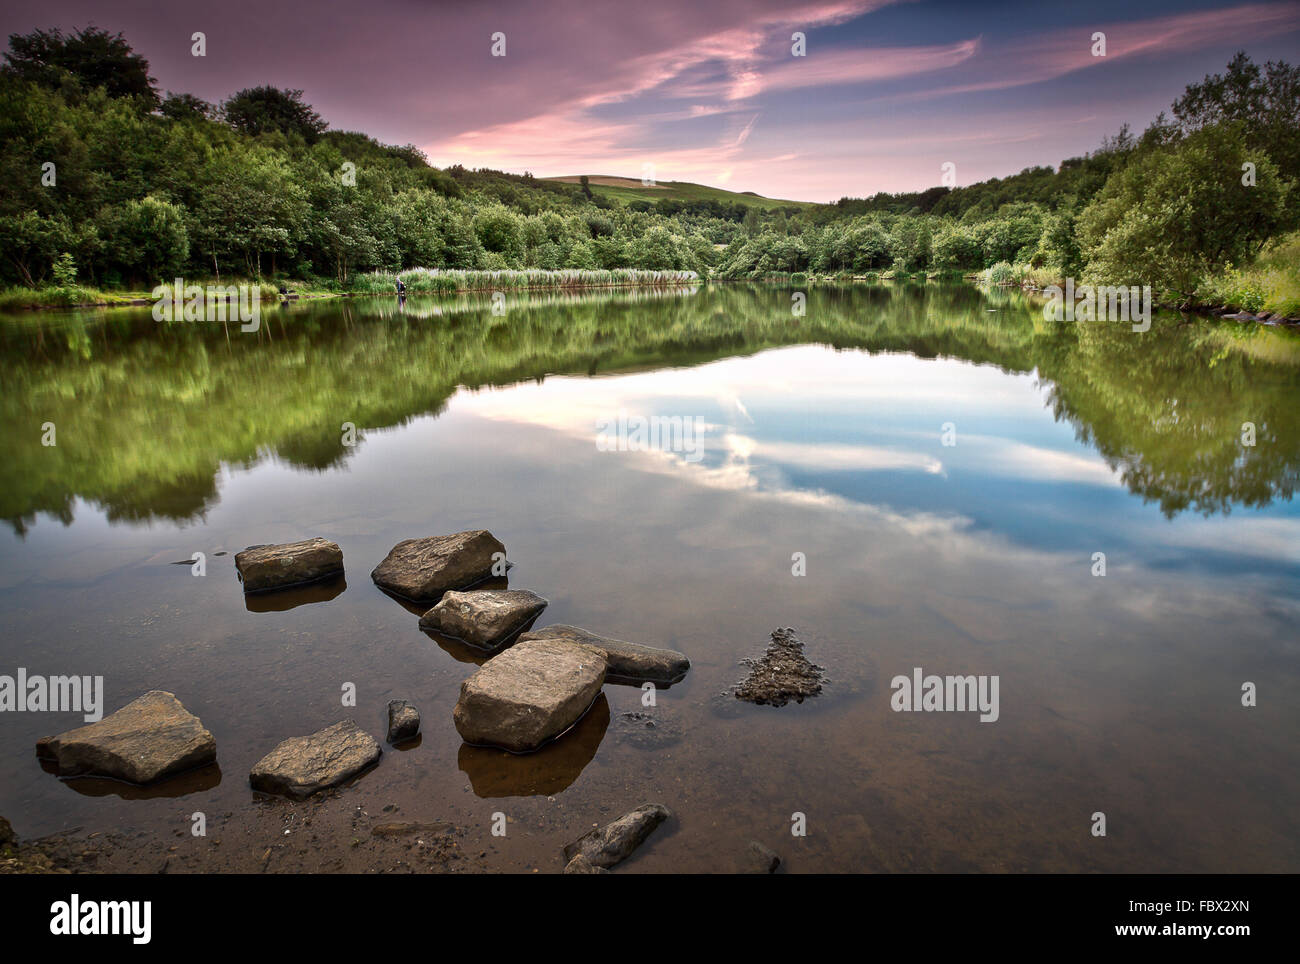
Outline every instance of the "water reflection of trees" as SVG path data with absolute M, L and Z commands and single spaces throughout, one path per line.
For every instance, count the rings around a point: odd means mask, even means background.
M 352 421 L 363 432 L 439 411 L 458 387 L 497 386 L 559 374 L 596 374 L 690 365 L 785 345 L 815 343 L 848 349 L 955 358 L 1017 372 L 1038 371 L 1047 386 L 1052 410 L 1110 462 L 1133 492 L 1172 515 L 1187 509 L 1210 513 L 1292 497 L 1300 464 L 1300 339 L 1285 331 L 1162 317 L 1143 335 L 1117 324 L 1059 325 L 1048 324 L 1020 292 L 986 291 L 967 285 L 812 287 L 803 316 L 792 311 L 791 288 L 713 286 L 698 292 L 609 292 L 517 298 L 498 316 L 485 298 L 409 299 L 403 312 L 392 299 L 318 303 L 275 312 L 255 336 L 204 325 L 156 325 L 146 313 L 113 313 L 0 324 L 5 390 L 1 397 L 11 434 L 0 513 L 20 533 L 42 510 L 69 522 L 75 497 L 99 503 L 113 521 L 196 518 L 217 500 L 216 474 L 220 464 L 251 465 L 269 453 L 302 470 L 322 471 L 345 462 L 355 450 L 342 444 L 341 422 Z M 40 445 L 41 423 L 57 424 L 58 446 Z M 1242 423 L 1256 425 L 1257 445 L 1241 445 Z

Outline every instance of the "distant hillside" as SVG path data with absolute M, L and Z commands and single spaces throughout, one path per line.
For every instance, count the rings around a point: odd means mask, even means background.
M 603 175 L 588 175 L 591 188 L 594 193 L 620 203 L 643 201 L 653 203 L 667 199 L 682 201 L 714 201 L 724 204 L 742 204 L 766 211 L 781 208 L 806 208 L 818 206 L 813 202 L 805 202 L 767 198 L 751 192 L 735 192 L 689 182 L 669 181 L 659 182 L 651 186 L 643 185 L 640 179 Z M 543 179 L 570 184 L 580 184 L 580 174 Z

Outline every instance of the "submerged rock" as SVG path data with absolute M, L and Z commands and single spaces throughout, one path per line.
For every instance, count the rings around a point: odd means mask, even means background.
M 562 873 L 565 874 L 602 874 L 609 873 L 608 869 L 594 865 L 583 854 L 579 854 L 567 863 Z
M 567 863 L 580 856 L 595 866 L 608 868 L 627 858 L 662 823 L 673 814 L 662 804 L 646 804 L 622 816 L 603 827 L 594 829 L 564 847 L 563 853 Z
M 211 763 L 216 760 L 216 745 L 212 734 L 170 692 L 155 690 L 143 695 L 100 721 L 39 741 L 36 748 L 38 756 L 55 760 L 59 776 L 105 776 L 136 784 L 149 784 L 180 772 Z
M 643 749 L 656 749 L 673 745 L 681 741 L 681 732 L 675 721 L 664 714 L 661 709 L 652 714 L 640 711 L 631 711 L 620 713 L 617 718 L 617 731 L 626 742 Z
M 578 627 L 556 624 L 522 635 L 520 641 L 545 639 L 591 647 L 604 652 L 607 663 L 607 677 L 610 682 L 637 684 L 649 682 L 664 686 L 679 682 L 689 672 L 690 662 L 684 654 L 672 650 L 652 647 L 603 636 Z
M 533 751 L 564 732 L 582 717 L 598 696 L 607 671 L 603 653 L 588 647 L 548 640 L 523 640 L 491 659 L 461 684 L 460 695 L 453 712 L 453 721 L 462 738 L 470 744 L 496 746 L 518 753 Z
M 491 577 L 495 553 L 504 561 L 505 546 L 486 530 L 471 530 L 450 535 L 407 540 L 398 543 L 371 573 L 372 580 L 382 588 L 406 598 L 419 601 L 436 601 L 445 591 L 467 589 Z
M 407 741 L 418 735 L 421 722 L 421 718 L 417 708 L 406 700 L 390 700 L 388 704 L 388 720 L 387 743 L 394 744 Z
M 254 765 L 250 773 L 250 783 L 255 790 L 301 798 L 339 784 L 374 765 L 382 755 L 378 743 L 351 720 L 344 720 L 309 735 L 287 739 Z
M 420 619 L 421 629 L 436 631 L 482 649 L 491 650 L 499 648 L 532 622 L 548 606 L 548 600 L 528 590 L 491 589 L 464 592 L 447 591 L 436 606 L 426 612 Z
M 772 632 L 770 644 L 762 657 L 741 661 L 752 670 L 747 678 L 735 686 L 733 693 L 738 700 L 781 707 L 791 700 L 801 703 L 804 699 L 821 693 L 825 680 L 824 669 L 810 662 L 803 654 L 803 645 L 792 628 L 782 628 Z
M 417 834 L 444 835 L 453 833 L 456 829 L 453 824 L 445 822 L 428 822 L 410 821 L 408 822 L 396 822 L 377 825 L 371 831 L 371 836 L 382 837 L 398 837 L 411 836 Z
M 0 847 L 17 843 L 17 837 L 8 820 L 0 815 Z
M 781 864 L 781 859 L 776 853 L 759 842 L 751 841 L 747 846 L 742 859 L 743 872 L 751 874 L 774 874 Z
M 253 546 L 235 554 L 235 564 L 241 578 L 245 592 L 260 592 L 305 584 L 336 576 L 344 571 L 342 550 L 335 542 L 318 537 L 307 540 L 286 544 Z

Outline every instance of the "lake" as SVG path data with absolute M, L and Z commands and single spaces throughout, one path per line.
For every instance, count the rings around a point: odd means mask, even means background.
M 104 675 L 106 712 L 153 688 L 171 690 L 216 736 L 219 765 L 148 789 L 46 773 L 32 751 L 37 738 L 81 725 L 79 713 L 0 713 L 0 809 L 28 837 L 74 827 L 175 834 L 195 811 L 233 816 L 256 805 L 247 770 L 279 741 L 349 717 L 382 740 L 389 698 L 410 698 L 423 713 L 423 737 L 341 792 L 342 803 L 457 823 L 497 870 L 560 869 L 561 844 L 647 800 L 667 804 L 678 818 L 624 866 L 643 871 L 727 871 L 750 839 L 776 849 L 791 871 L 1300 871 L 1300 505 L 1300 338 L 1295 331 L 1159 313 L 1143 334 L 1117 323 L 1048 323 L 1032 295 L 960 284 L 813 286 L 799 316 L 789 288 L 745 286 L 508 296 L 499 315 L 488 297 L 331 300 L 266 309 L 257 333 L 210 323 L 155 323 L 147 309 L 21 314 L 0 319 L 6 450 L 0 511 L 0 673 Z M 459 686 L 483 655 L 419 631 L 417 614 L 375 588 L 368 574 L 398 540 L 486 527 L 508 547 L 510 584 L 550 600 L 537 626 L 563 623 L 688 654 L 692 672 L 644 708 L 639 687 L 611 685 L 572 732 L 530 757 L 463 745 L 451 721 Z M 245 600 L 232 557 L 245 546 L 315 537 L 340 543 L 347 581 Z M 740 703 L 727 694 L 778 627 L 793 627 L 830 680 L 822 696 L 777 708 Z M 999 678 L 997 721 L 969 712 L 895 712 L 892 679 L 923 672 Z M 599 445 L 597 428 L 623 417 L 699 420 L 692 450 Z M 511 821 L 505 839 L 489 835 L 495 812 Z M 345 683 L 356 685 L 357 707 L 340 705 Z M 806 815 L 807 836 L 791 836 L 794 813 Z M 207 575 L 193 576 L 188 560 L 202 552 Z M 652 713 L 654 729 L 625 714 Z

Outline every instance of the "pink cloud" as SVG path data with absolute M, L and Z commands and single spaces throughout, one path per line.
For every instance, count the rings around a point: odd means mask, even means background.
M 1002 89 L 1044 82 L 1079 70 L 1104 67 L 1117 61 L 1141 56 L 1194 51 L 1209 46 L 1246 41 L 1300 27 L 1300 5 L 1278 4 L 1250 4 L 1229 8 L 1100 25 L 1095 30 L 1079 30 L 1064 34 L 1043 35 L 1034 39 L 990 47 L 977 63 L 982 79 L 940 89 L 917 92 L 918 96 L 931 97 L 986 90 Z M 1105 33 L 1106 55 L 1093 56 L 1092 33 Z

